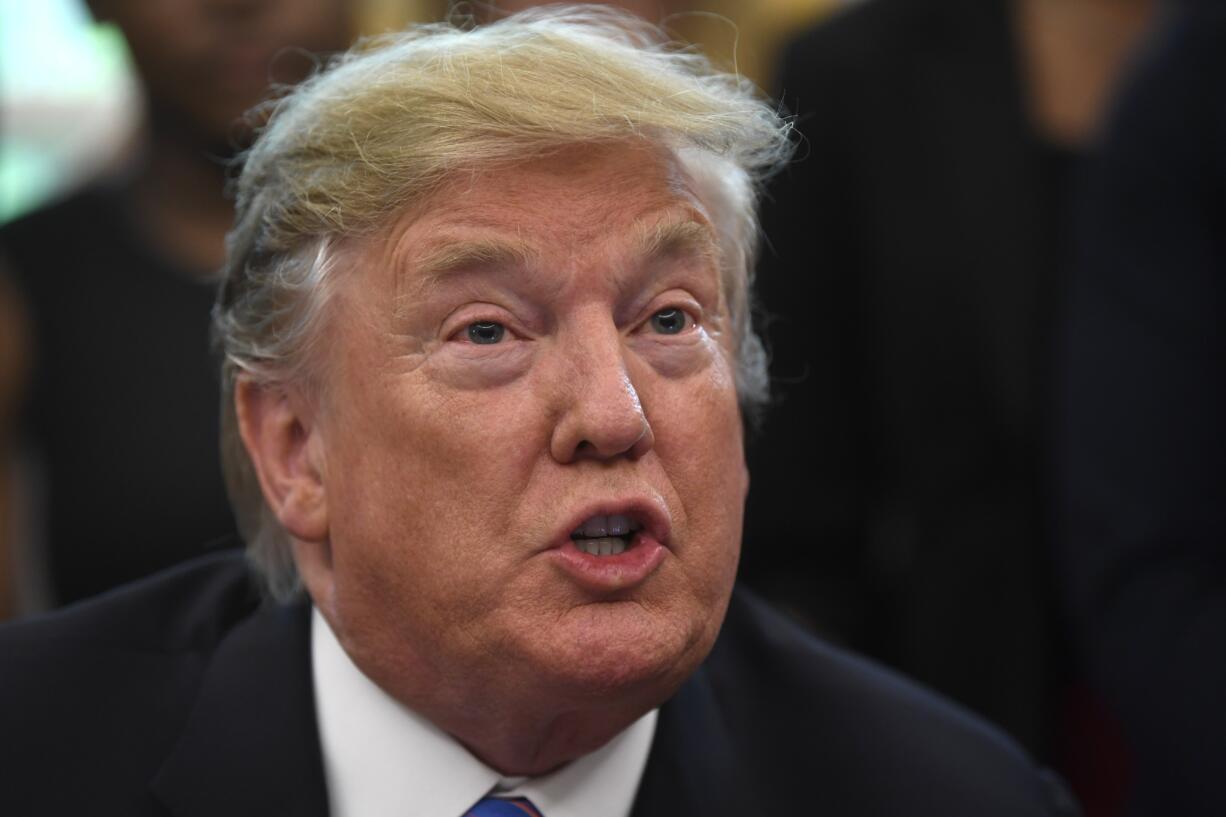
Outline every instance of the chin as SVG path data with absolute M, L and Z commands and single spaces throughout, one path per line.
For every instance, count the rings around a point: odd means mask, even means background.
M 590 604 L 571 612 L 558 625 L 553 637 L 534 644 L 534 649 L 546 668 L 543 674 L 550 677 L 560 692 L 573 700 L 595 698 L 608 702 L 614 694 L 628 700 L 647 701 L 654 706 L 668 697 L 697 667 L 709 652 L 718 631 L 718 623 L 698 616 L 679 622 L 676 618 L 654 614 L 635 601 Z

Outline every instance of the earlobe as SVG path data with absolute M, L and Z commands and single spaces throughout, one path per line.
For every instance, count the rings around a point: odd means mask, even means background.
M 325 543 L 328 537 L 328 518 L 321 439 L 308 403 L 301 395 L 287 387 L 258 384 L 248 377 L 240 376 L 235 384 L 235 406 L 240 434 L 257 475 L 268 506 L 292 538 L 304 543 Z

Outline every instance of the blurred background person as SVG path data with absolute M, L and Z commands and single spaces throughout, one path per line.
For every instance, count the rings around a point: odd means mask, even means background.
M 1220 779 L 1226 763 L 1226 559 L 1226 9 L 1215 3 L 1190 3 L 1172 15 L 1130 79 L 1087 174 L 1079 222 L 1078 260 L 1068 305 L 1063 357 L 1060 451 L 1063 565 L 1079 643 L 1098 687 L 1121 716 L 1136 768 L 1129 815 L 1226 815 L 1226 794 Z
M 1154 20 L 1155 4 L 1147 0 L 866 0 L 832 16 L 786 48 L 776 84 L 804 139 L 797 162 L 775 182 L 762 221 L 768 245 L 758 279 L 780 401 L 751 453 L 752 485 L 748 508 L 744 575 L 810 621 L 817 630 L 900 668 L 999 723 L 1041 757 L 1057 761 L 1068 724 L 1059 721 L 1065 661 L 1051 554 L 1048 450 L 1052 330 L 1071 258 L 1068 221 L 1073 178 L 1131 54 Z M 1076 779 L 1093 814 L 1113 807 Z
M 268 93 L 270 82 L 293 82 L 315 64 L 296 50 L 325 54 L 349 46 L 352 24 L 345 0 L 95 0 L 89 7 L 98 20 L 115 22 L 122 31 L 145 92 L 146 114 L 139 140 L 123 164 L 52 205 L 4 226 L 0 233 L 0 257 L 15 279 L 30 327 L 32 363 L 21 425 L 23 495 L 32 499 L 30 536 L 39 544 L 52 604 L 78 600 L 212 548 L 237 544 L 217 462 L 218 388 L 208 352 L 207 326 L 214 292 L 211 276 L 224 256 L 224 237 L 233 215 L 223 191 L 228 161 L 247 139 L 238 118 Z

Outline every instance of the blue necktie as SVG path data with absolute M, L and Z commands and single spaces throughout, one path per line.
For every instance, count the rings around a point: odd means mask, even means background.
M 481 800 L 466 813 L 463 817 L 544 817 L 526 798 L 517 798 L 509 799 L 486 797 Z

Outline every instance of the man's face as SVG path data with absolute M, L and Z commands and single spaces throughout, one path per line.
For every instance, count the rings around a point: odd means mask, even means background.
M 340 279 L 326 335 L 327 361 L 314 429 L 322 454 L 330 562 L 326 581 L 311 583 L 311 592 L 359 667 L 396 696 L 426 712 L 511 704 L 522 698 L 553 701 L 562 708 L 613 702 L 616 694 L 654 705 L 671 692 L 709 652 L 723 617 L 736 569 L 746 484 L 730 332 L 709 216 L 676 160 L 657 151 L 617 146 L 576 148 L 520 165 L 456 178 L 382 237 L 357 246 Z
M 235 125 L 240 116 L 267 95 L 270 82 L 289 83 L 297 81 L 314 65 L 296 49 L 316 54 L 346 49 L 351 40 L 348 4 L 341 0 L 245 0 L 219 3 L 206 0 L 93 0 L 91 6 L 101 18 L 115 21 L 123 31 L 156 109 L 171 111 L 206 138 L 223 144 L 236 134 Z

